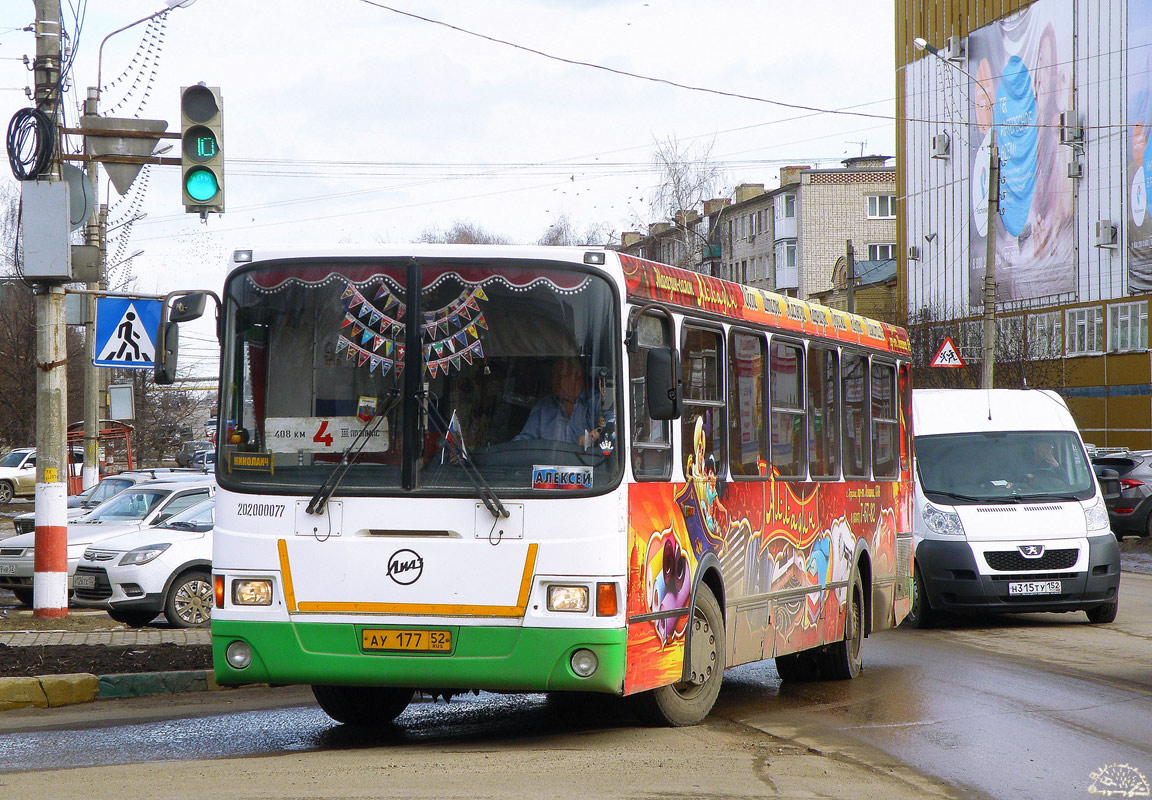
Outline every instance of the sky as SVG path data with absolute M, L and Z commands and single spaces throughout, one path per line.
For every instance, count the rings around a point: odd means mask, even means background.
M 578 232 L 597 223 L 618 234 L 656 221 L 649 205 L 658 177 L 650 165 L 656 143 L 672 140 L 690 154 L 706 153 L 724 169 L 723 197 L 741 182 L 776 187 L 781 165 L 840 166 L 841 159 L 864 154 L 894 155 L 894 10 L 891 2 L 747 0 L 485 0 L 324 0 L 197 0 L 168 14 L 160 47 L 144 23 L 106 39 L 99 65 L 102 115 L 162 119 L 179 132 L 179 87 L 203 81 L 223 93 L 226 213 L 206 220 L 182 211 L 177 167 L 150 167 L 122 199 L 101 177 L 101 200 L 110 203 L 110 227 L 144 213 L 148 216 L 112 231 L 109 263 L 144 252 L 113 269 L 143 293 L 222 288 L 230 251 L 256 245 L 406 242 L 464 221 L 516 243 L 534 243 L 564 214 Z M 87 87 L 96 85 L 101 41 L 110 33 L 165 7 L 164 0 L 61 0 L 74 55 L 65 110 L 73 126 Z M 21 59 L 34 55 L 33 0 L 0 2 L 0 120 L 31 104 L 23 92 L 33 78 Z M 789 106 L 849 113 L 822 113 Z

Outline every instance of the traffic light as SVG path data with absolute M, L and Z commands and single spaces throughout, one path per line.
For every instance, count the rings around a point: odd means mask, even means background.
M 222 97 L 219 87 L 208 87 L 201 83 L 196 85 L 181 88 L 181 183 L 182 199 L 186 211 L 205 215 L 209 212 L 224 213 L 224 194 L 223 119 Z

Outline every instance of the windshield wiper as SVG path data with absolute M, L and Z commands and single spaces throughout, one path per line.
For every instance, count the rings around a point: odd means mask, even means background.
M 1030 493 L 1023 493 L 1015 496 L 1025 502 L 1033 502 L 1043 500 L 1063 501 L 1067 502 L 1080 500 L 1081 499 L 1072 494 L 1056 492 L 1034 492 Z
M 424 409 L 444 433 L 440 445 L 441 449 L 447 449 L 460 464 L 465 475 L 473 485 L 486 508 L 497 518 L 508 518 L 510 513 L 470 459 L 459 442 L 451 434 L 448 423 L 430 401 L 426 393 L 422 392 L 419 397 Z
M 926 495 L 931 494 L 939 495 L 953 499 L 957 499 L 972 502 L 983 502 L 985 498 L 980 498 L 974 496 L 935 489 L 925 488 L 923 490 Z
M 312 497 L 306 509 L 306 513 L 318 515 L 322 514 L 328 501 L 340 483 L 387 415 L 395 406 L 399 400 L 399 391 L 394 389 L 386 406 L 376 415 L 374 424 L 365 424 L 358 432 L 356 436 L 343 452 L 339 461 Z

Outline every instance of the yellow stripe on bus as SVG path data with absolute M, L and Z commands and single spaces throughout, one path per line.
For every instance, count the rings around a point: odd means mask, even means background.
M 282 539 L 278 541 L 278 551 L 286 603 L 288 612 L 292 612 L 297 610 L 287 550 L 287 541 Z
M 292 590 L 292 584 L 285 540 L 280 540 L 279 547 L 288 611 L 304 613 L 350 613 L 474 617 L 522 617 L 526 612 L 539 545 L 535 543 L 529 545 L 515 606 L 491 605 L 432 604 L 408 603 L 304 601 L 296 603 Z

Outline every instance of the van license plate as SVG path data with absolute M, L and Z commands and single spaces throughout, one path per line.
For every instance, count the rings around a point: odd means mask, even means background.
M 362 646 L 365 651 L 418 651 L 449 652 L 452 648 L 451 632 L 442 630 L 363 629 L 362 634 Z
M 1053 580 L 1049 581 L 1011 582 L 1008 585 L 1008 594 L 1011 596 L 1017 596 L 1059 594 L 1062 592 L 1062 583 L 1058 580 Z

